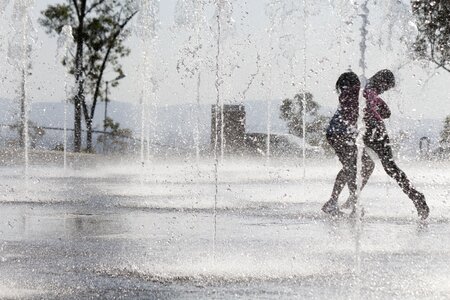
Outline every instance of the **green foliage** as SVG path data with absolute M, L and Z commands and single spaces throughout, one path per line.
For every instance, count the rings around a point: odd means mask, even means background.
M 103 75 L 107 67 L 118 76 L 123 75 L 122 66 L 119 59 L 130 55 L 130 49 L 124 45 L 124 41 L 128 38 L 131 32 L 125 28 L 128 22 L 136 13 L 134 9 L 133 1 L 129 0 L 117 1 L 113 0 L 95 1 L 84 0 L 86 3 L 86 15 L 83 21 L 83 29 L 79 30 L 80 22 L 74 2 L 78 2 L 78 7 L 81 7 L 81 1 L 68 0 L 66 4 L 60 4 L 50 5 L 42 12 L 42 16 L 39 21 L 49 35 L 56 35 L 60 33 L 63 26 L 71 24 L 75 42 L 77 41 L 80 33 L 83 35 L 84 46 L 83 65 L 83 72 L 86 83 L 86 91 L 91 94 L 93 98 L 98 97 L 104 98 L 102 86 L 104 85 Z M 71 72 L 75 74 L 75 63 L 73 63 Z
M 40 141 L 45 134 L 45 130 L 41 127 L 37 126 L 37 124 L 31 121 L 28 121 L 28 129 L 29 145 L 32 149 L 36 148 L 36 144 Z M 20 122 L 18 122 L 12 125 L 11 124 L 11 129 L 16 130 L 17 130 L 18 137 L 17 141 L 14 141 L 14 144 L 23 144 L 22 137 L 24 133 L 25 128 L 24 127 L 24 123 Z
M 105 100 L 104 87 L 105 82 L 104 75 L 106 71 L 116 73 L 116 77 L 122 76 L 123 72 L 120 59 L 129 55 L 130 49 L 125 46 L 124 42 L 131 32 L 126 27 L 130 20 L 136 15 L 135 4 L 133 0 L 66 0 L 64 4 L 49 5 L 43 12 L 39 22 L 49 35 L 58 35 L 66 24 L 72 26 L 72 31 L 76 48 L 76 52 L 71 63 L 71 71 L 77 82 L 77 93 L 74 98 L 75 112 L 75 151 L 81 147 L 81 113 L 83 113 L 88 131 L 86 139 L 88 151 L 92 150 L 92 121 L 94 117 L 96 106 L 98 100 Z M 86 92 L 91 96 L 88 102 Z M 117 82 L 111 86 L 117 86 Z
M 444 121 L 444 127 L 440 135 L 441 139 L 440 142 L 442 146 L 446 146 L 449 147 L 450 145 L 450 115 L 446 117 L 446 118 Z
M 65 25 L 74 23 L 74 13 L 71 5 L 65 4 L 58 4 L 54 5 L 49 5 L 47 9 L 42 12 L 43 17 L 39 19 L 39 23 L 43 26 L 47 34 L 54 36 L 61 33 L 61 31 L 64 26 Z
M 306 107 L 306 114 L 307 118 L 306 120 L 307 126 L 311 123 L 310 116 L 316 117 L 319 106 L 314 100 L 313 102 L 313 97 L 311 93 L 307 92 L 305 93 L 300 93 L 295 95 L 293 99 L 287 99 L 283 100 L 280 109 L 280 116 L 282 120 L 286 121 L 289 129 L 289 133 L 302 137 L 303 135 L 303 99 L 306 99 L 305 103 Z M 308 134 L 308 128 L 307 131 Z
M 436 64 L 440 67 L 450 72 L 450 45 L 449 41 L 450 37 L 450 1 L 446 0 L 411 0 L 412 10 L 416 20 L 418 31 L 418 35 L 414 44 L 413 49 L 418 58 L 428 60 Z
M 99 136 L 97 140 L 99 143 L 103 144 L 103 149 L 105 153 L 126 153 L 129 147 L 129 143 L 131 140 L 133 135 L 131 130 L 126 128 L 120 128 L 120 123 L 116 122 L 111 118 L 107 117 L 104 122 L 105 128 L 108 132 Z
M 306 99 L 305 103 L 306 109 L 306 117 L 305 122 L 307 142 L 311 145 L 316 146 L 321 146 L 327 150 L 328 145 L 325 139 L 324 131 L 330 119 L 318 113 L 320 105 L 313 100 L 313 95 L 308 92 L 304 93 L 299 93 L 295 95 L 293 99 L 287 99 L 283 100 L 280 109 L 280 118 L 285 121 L 286 121 L 289 129 L 289 133 L 293 134 L 300 137 L 303 137 L 303 99 Z

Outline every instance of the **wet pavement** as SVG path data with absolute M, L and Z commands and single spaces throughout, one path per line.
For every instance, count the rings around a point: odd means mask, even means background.
M 338 169 L 337 162 L 321 162 L 307 171 L 308 177 L 303 181 L 301 167 L 280 163 L 263 167 L 259 162 L 231 163 L 221 168 L 216 225 L 214 229 L 214 183 L 211 165 L 207 162 L 200 166 L 184 162 L 161 163 L 147 168 L 142 173 L 136 166 L 117 166 L 94 170 L 86 169 L 66 172 L 53 168 L 32 168 L 30 180 L 24 182 L 19 168 L 3 168 L 0 175 L 5 193 L 0 196 L 0 298 L 140 298 L 144 299 L 315 298 L 349 299 L 420 298 L 445 299 L 450 297 L 450 235 L 447 199 L 449 182 L 444 171 L 448 166 L 441 163 L 406 166 L 410 173 L 424 175 L 413 180 L 429 199 L 433 214 L 427 222 L 419 222 L 408 199 L 380 171 L 374 175 L 363 195 L 365 214 L 359 241 L 354 218 L 331 219 L 320 213 L 320 208 L 330 191 L 333 178 Z M 359 257 L 356 250 L 357 243 L 361 246 Z M 358 270 L 357 257 L 361 262 Z

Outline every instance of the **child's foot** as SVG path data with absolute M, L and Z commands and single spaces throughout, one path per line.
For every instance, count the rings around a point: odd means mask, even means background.
M 336 200 L 332 199 L 331 199 L 325 203 L 322 208 L 322 211 L 332 216 L 340 216 L 344 215 L 343 212 L 340 211 Z
M 342 209 L 350 209 L 354 210 L 356 203 L 356 196 L 349 196 L 346 202 L 342 205 L 341 206 Z

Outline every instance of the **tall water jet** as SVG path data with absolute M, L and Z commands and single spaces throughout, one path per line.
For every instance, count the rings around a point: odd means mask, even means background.
M 66 171 L 67 167 L 67 117 L 68 105 L 69 99 L 73 98 L 73 87 L 68 83 L 72 81 L 69 79 L 70 65 L 68 62 L 70 51 L 72 49 L 74 41 L 72 31 L 72 27 L 69 25 L 65 25 L 62 29 L 57 41 L 57 59 L 63 62 L 64 68 L 64 90 L 65 94 L 64 107 L 64 128 L 63 132 L 64 154 L 63 164 Z
M 298 83 L 295 70 L 298 63 L 297 61 L 298 45 L 302 42 L 297 40 L 298 36 L 297 28 L 301 20 L 299 12 L 302 12 L 302 2 L 290 0 L 270 0 L 266 7 L 266 14 L 269 18 L 269 27 L 266 31 L 269 37 L 270 49 L 270 53 L 276 48 L 275 40 L 277 43 L 278 49 L 281 53 L 281 55 L 273 53 L 271 58 L 267 60 L 273 62 L 277 62 L 279 69 L 284 68 L 279 64 L 282 59 L 286 60 L 288 72 L 284 77 L 290 78 L 289 82 L 285 82 L 286 86 L 285 90 L 289 93 L 297 94 Z M 267 154 L 270 155 L 270 147 L 271 123 L 270 114 L 268 111 L 267 120 L 267 134 L 269 137 L 267 143 Z M 273 90 L 273 71 L 271 68 L 270 73 L 270 90 Z M 293 109 L 300 114 L 301 108 L 295 102 Z M 271 96 L 269 92 L 267 108 L 270 111 L 270 100 Z M 268 66 L 273 67 L 269 62 Z
M 273 51 L 274 47 L 273 42 L 274 31 L 276 26 L 276 22 L 280 21 L 279 20 L 278 11 L 277 5 L 279 5 L 279 0 L 273 0 L 267 4 L 266 10 L 266 14 L 269 18 L 269 27 L 265 29 L 268 35 L 269 45 L 269 51 L 267 51 L 269 55 L 266 66 L 267 70 L 267 73 L 269 73 L 269 84 L 265 84 L 268 90 L 267 97 L 267 131 L 266 152 L 267 162 L 270 163 L 270 144 L 271 140 L 270 136 L 271 132 L 271 124 L 270 111 L 271 107 L 270 102 L 272 97 L 273 81 L 273 73 L 271 69 L 272 65 L 269 63 L 275 61 Z M 265 82 L 261 82 L 262 86 Z
M 15 0 L 13 5 L 12 26 L 13 33 L 9 41 L 8 54 L 8 62 L 19 72 L 21 77 L 20 88 L 20 97 L 19 95 L 20 103 L 20 143 L 24 150 L 24 168 L 25 178 L 28 178 L 29 154 L 29 110 L 30 108 L 29 97 L 27 93 L 28 85 L 28 78 L 30 74 L 31 66 L 31 57 L 33 41 L 32 34 L 34 30 L 30 16 L 30 12 L 34 4 L 34 0 Z M 1 8 L 6 7 L 7 3 L 4 2 Z
M 213 240 L 213 259 L 215 260 L 216 249 L 217 227 L 217 213 L 218 191 L 218 169 L 219 165 L 218 146 L 219 137 L 218 133 L 219 129 L 219 107 L 220 109 L 220 114 L 222 113 L 223 103 L 222 104 L 220 85 L 221 85 L 220 78 L 220 74 L 221 38 L 221 17 L 223 6 L 222 0 L 216 0 L 216 14 L 217 34 L 216 45 L 217 49 L 216 56 L 216 68 L 215 77 L 216 99 L 216 104 L 214 112 L 215 114 L 215 125 L 214 150 L 214 159 L 215 189 L 214 202 L 213 221 L 214 225 Z M 223 133 L 221 129 L 221 145 L 223 148 Z M 222 114 L 221 117 L 221 123 L 223 123 Z
M 5 10 L 9 4 L 10 0 L 1 0 L 0 3 L 0 16 L 2 16 Z
M 194 141 L 197 167 L 199 167 L 200 159 L 200 123 L 201 119 L 200 115 L 201 107 L 201 72 L 199 71 L 197 75 L 196 94 L 196 117 L 194 129 Z
M 270 163 L 271 149 L 270 144 L 271 146 L 271 130 L 272 126 L 271 113 L 270 114 L 271 108 L 271 99 L 272 95 L 271 88 L 269 94 L 268 92 L 267 109 L 267 134 L 266 147 L 266 151 L 267 163 Z
M 147 162 L 150 163 L 152 152 L 152 142 L 151 144 L 152 137 L 157 140 L 157 129 L 156 131 L 158 110 L 157 105 L 158 99 L 157 95 L 159 90 L 159 85 L 158 80 L 154 74 L 151 78 L 152 95 L 151 97 L 153 105 L 148 104 L 147 115 L 148 113 L 148 117 L 149 123 L 148 121 L 147 142 Z M 152 53 L 155 53 L 155 48 L 153 47 Z
M 200 156 L 200 129 L 201 79 L 201 68 L 203 64 L 202 55 L 203 46 L 202 39 L 202 32 L 206 25 L 206 21 L 204 15 L 205 5 L 206 3 L 202 0 L 179 0 L 176 5 L 175 14 L 175 23 L 181 28 L 189 32 L 189 36 L 181 51 L 181 57 L 177 64 L 177 70 L 182 76 L 182 80 L 194 79 L 196 88 L 195 93 L 196 102 L 194 111 L 195 119 L 193 129 L 193 138 L 195 150 L 196 161 L 198 167 Z
M 224 124 L 223 120 L 224 115 L 223 106 L 224 108 L 223 98 L 221 93 L 222 77 L 221 73 L 222 69 L 221 61 L 222 57 L 222 31 L 226 26 L 230 26 L 233 22 L 231 17 L 233 12 L 233 8 L 231 0 L 214 0 L 215 10 L 214 18 L 216 25 L 216 43 L 215 66 L 215 77 L 216 101 L 214 113 L 215 115 L 215 123 L 214 150 L 213 148 L 214 156 L 214 172 L 215 184 L 214 207 L 213 213 L 214 223 L 213 246 L 213 257 L 215 257 L 215 253 L 217 230 L 217 213 L 218 191 L 219 155 L 218 151 L 219 143 L 219 124 L 220 126 L 220 139 L 221 153 L 220 158 L 223 159 L 224 155 Z M 220 119 L 220 125 L 219 122 L 219 117 Z
M 364 107 L 361 102 L 364 97 L 363 92 L 367 82 L 366 77 L 367 64 L 366 59 L 367 40 L 369 20 L 369 11 L 368 4 L 369 0 L 365 0 L 361 7 L 362 12 L 360 15 L 362 19 L 362 22 L 360 30 L 361 37 L 360 46 L 360 60 L 359 65 L 362 71 L 360 82 L 361 82 L 360 103 L 357 123 L 358 133 L 356 140 L 357 152 L 357 171 L 356 180 L 357 188 L 356 193 L 355 212 L 356 210 L 355 219 L 355 273 L 357 290 L 357 297 L 360 297 L 361 260 L 361 246 L 362 224 L 361 218 L 362 214 L 361 201 L 360 197 L 362 186 L 362 162 L 364 147 L 364 143 L 363 139 L 366 129 L 364 119 Z
M 266 6 L 266 14 L 269 18 L 269 27 L 265 29 L 268 35 L 269 45 L 269 49 L 268 53 L 269 57 L 266 58 L 267 62 L 266 66 L 267 72 L 269 75 L 269 83 L 265 85 L 268 91 L 267 94 L 266 106 L 267 108 L 267 129 L 266 152 L 267 162 L 270 163 L 271 147 L 270 148 L 271 141 L 271 116 L 270 112 L 271 108 L 271 104 L 270 102 L 272 97 L 273 83 L 274 80 L 273 75 L 272 65 L 274 61 L 277 61 L 273 49 L 275 48 L 274 41 L 274 34 L 277 26 L 279 26 L 278 22 L 284 23 L 283 22 L 285 16 L 285 3 L 281 0 L 271 0 Z
M 344 45 L 349 43 L 349 41 L 353 39 L 350 36 L 353 30 L 353 26 L 355 20 L 358 16 L 358 6 L 352 2 L 335 0 L 334 1 L 330 0 L 330 3 L 332 11 L 338 19 L 338 28 L 337 30 L 339 34 L 337 41 L 338 46 L 337 57 L 337 70 L 343 70 L 341 55 L 346 52 L 344 50 Z M 350 65 L 348 69 L 350 71 Z
M 302 110 L 303 115 L 302 119 L 303 137 L 303 147 L 302 151 L 303 167 L 303 180 L 307 179 L 306 178 L 306 115 L 307 101 L 306 97 L 307 85 L 307 40 L 308 14 L 307 16 L 307 1 L 303 0 L 303 32 L 304 37 L 303 46 L 303 89 Z
M 241 102 L 244 102 L 246 98 L 246 96 L 248 92 L 254 83 L 254 82 L 256 78 L 260 73 L 261 69 L 261 56 L 257 50 L 256 54 L 255 65 L 256 63 L 255 71 L 249 75 L 249 81 L 247 82 L 245 87 L 243 91 L 241 92 L 240 93 Z
M 223 161 L 224 157 L 224 148 L 225 144 L 224 133 L 224 93 L 222 89 L 225 67 L 223 63 L 224 59 L 224 52 L 223 43 L 225 40 L 227 30 L 233 27 L 234 21 L 232 18 L 233 10 L 233 0 L 215 0 L 214 3 L 215 9 L 214 20 L 215 26 L 212 26 L 212 30 L 215 30 L 215 42 L 216 46 L 215 63 L 214 69 L 215 75 L 216 103 L 216 117 L 217 127 L 220 131 L 220 160 Z M 218 148 L 218 142 L 217 144 L 214 148 Z M 220 123 L 218 122 L 220 117 Z M 218 137 L 218 141 L 219 143 L 219 135 Z
M 157 32 L 159 21 L 159 0 L 138 0 L 136 4 L 138 13 L 135 29 L 136 34 L 140 40 L 141 44 L 142 57 L 140 86 L 141 90 L 140 93 L 141 115 L 141 148 L 140 152 L 141 164 L 143 167 L 145 164 L 144 150 L 145 146 L 145 140 L 146 106 L 145 101 L 149 102 L 152 94 L 151 84 L 151 74 L 154 70 L 152 68 L 151 54 L 148 50 L 152 48 L 152 43 L 157 36 Z

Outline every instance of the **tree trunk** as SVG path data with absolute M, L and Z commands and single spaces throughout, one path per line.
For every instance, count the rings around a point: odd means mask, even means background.
M 81 123 L 82 111 L 81 107 L 82 99 L 84 91 L 83 90 L 82 84 L 83 83 L 79 82 L 78 90 L 74 100 L 74 109 L 75 107 L 74 116 L 74 152 L 80 152 L 81 150 L 81 130 L 82 132 Z
M 84 101 L 84 91 L 83 68 L 83 57 L 84 35 L 84 21 L 86 6 L 86 0 L 82 0 L 79 7 L 76 3 L 76 1 L 73 2 L 77 9 L 77 14 L 79 23 L 77 30 L 76 48 L 75 69 L 75 77 L 77 85 L 77 93 L 74 99 L 74 109 L 75 107 L 74 116 L 74 152 L 81 152 L 81 138 L 82 130 L 81 126 L 82 110 L 82 105 Z
M 26 106 L 25 108 L 26 94 L 25 87 L 26 73 L 25 75 L 26 71 L 24 68 L 22 71 L 21 94 L 20 111 L 19 136 L 19 143 L 20 147 L 24 148 L 25 146 L 25 124 L 26 126 L 25 112 Z
M 87 151 L 91 153 L 93 152 L 92 141 L 92 129 L 93 131 L 92 124 L 92 119 L 87 119 L 89 120 L 86 120 L 87 133 L 86 138 L 87 147 Z
M 93 98 L 93 103 L 91 107 L 90 114 L 87 107 L 87 103 L 83 102 L 83 109 L 86 123 L 87 127 L 87 135 L 86 139 L 87 145 L 87 152 L 93 152 L 92 143 L 92 124 L 94 117 L 96 106 L 100 91 L 100 87 L 102 82 L 104 72 L 106 68 L 110 54 L 117 39 L 122 31 L 128 23 L 136 14 L 136 12 L 130 16 L 121 24 L 120 24 L 118 28 L 115 32 L 111 34 L 110 41 L 107 51 L 105 55 L 100 69 L 100 73 L 97 81 L 95 90 Z M 106 119 L 106 112 L 105 117 Z M 107 99 L 104 100 L 107 101 Z

